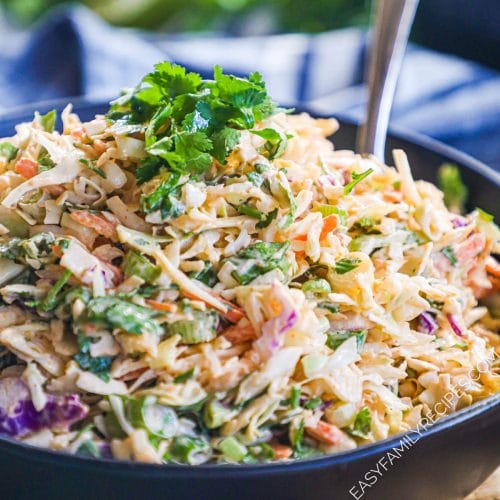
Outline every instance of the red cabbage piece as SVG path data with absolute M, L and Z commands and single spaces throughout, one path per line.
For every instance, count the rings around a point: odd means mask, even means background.
M 426 312 L 421 313 L 418 319 L 418 323 L 417 330 L 422 333 L 432 334 L 438 329 L 438 324 L 433 314 L 428 311 L 424 311 Z
M 33 432 L 46 428 L 51 429 L 66 429 L 74 423 L 84 418 L 88 412 L 88 408 L 80 400 L 78 394 L 73 394 L 61 396 L 49 395 L 45 407 L 39 412 L 33 405 L 28 387 L 21 379 L 12 377 L 0 379 L 0 434 L 5 434 L 16 437 L 21 437 Z
M 463 332 L 458 324 L 457 320 L 453 314 L 447 314 L 447 318 L 450 325 L 456 335 L 460 337 L 463 337 Z

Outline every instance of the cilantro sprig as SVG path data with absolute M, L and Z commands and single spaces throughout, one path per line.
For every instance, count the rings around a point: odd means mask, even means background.
M 107 117 L 121 133 L 143 133 L 148 156 L 142 160 L 136 172 L 137 179 L 140 184 L 160 177 L 160 181 L 155 192 L 142 199 L 143 210 L 147 213 L 160 210 L 163 217 L 181 215 L 180 207 L 173 207 L 171 173 L 182 175 L 203 175 L 215 160 L 222 164 L 239 141 L 241 130 L 253 128 L 256 124 L 274 113 L 276 108 L 270 97 L 260 74 L 255 72 L 244 78 L 224 74 L 220 66 L 214 66 L 214 80 L 203 80 L 199 74 L 187 71 L 183 67 L 166 62 L 155 65 L 155 70 L 144 78 L 140 85 L 113 102 Z M 269 156 L 278 156 L 286 143 L 286 137 L 270 129 L 266 129 L 266 145 Z

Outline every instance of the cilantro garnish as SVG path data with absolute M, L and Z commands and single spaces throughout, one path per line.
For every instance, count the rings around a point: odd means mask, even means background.
M 456 265 L 458 261 L 453 248 L 451 246 L 447 246 L 442 249 L 441 248 L 441 253 L 446 257 L 453 267 Z
M 90 353 L 90 346 L 94 339 L 90 337 L 79 335 L 77 341 L 78 341 L 79 351 L 74 357 L 75 360 L 83 370 L 89 371 L 95 374 L 105 381 L 109 381 L 109 371 L 113 358 L 107 356 L 93 357 Z
M 363 409 L 359 411 L 352 426 L 349 430 L 349 434 L 366 439 L 369 435 L 371 431 L 371 416 L 370 411 L 366 406 Z
M 214 80 L 203 80 L 199 74 L 188 72 L 183 67 L 166 62 L 155 65 L 155 70 L 145 77 L 137 89 L 130 91 L 112 103 L 107 118 L 119 124 L 121 130 L 131 133 L 144 132 L 147 152 L 151 155 L 144 160 L 137 171 L 138 182 L 144 182 L 159 174 L 162 168 L 188 174 L 202 174 L 210 167 L 214 158 L 221 163 L 225 163 L 226 158 L 235 147 L 240 137 L 240 130 L 253 128 L 256 123 L 271 115 L 275 109 L 259 73 L 252 73 L 247 79 L 224 74 L 220 67 L 214 66 Z M 280 145 L 273 132 L 266 140 L 271 143 L 270 152 L 275 155 L 279 153 Z M 145 212 L 152 211 L 151 207 L 146 205 Z
M 352 172 L 352 181 L 345 185 L 344 188 L 344 192 L 346 195 L 351 193 L 354 188 L 357 184 L 368 176 L 373 172 L 373 168 L 370 168 L 365 171 L 361 173 Z
M 345 274 L 353 270 L 358 267 L 362 260 L 358 258 L 354 258 L 350 259 L 348 258 L 344 258 L 335 263 L 335 272 L 338 274 Z

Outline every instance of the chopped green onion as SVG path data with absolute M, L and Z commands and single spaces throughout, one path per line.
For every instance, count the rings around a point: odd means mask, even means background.
M 214 429 L 222 426 L 226 422 L 230 420 L 235 414 L 235 410 L 227 408 L 221 403 L 214 399 L 206 403 L 204 410 L 203 417 L 205 425 L 210 429 Z
M 101 177 L 105 179 L 107 178 L 105 172 L 100 168 L 93 165 L 91 161 L 85 158 L 80 158 L 79 161 L 84 164 L 87 168 L 95 173 Z
M 174 437 L 170 450 L 172 456 L 182 462 L 192 465 L 198 465 L 206 461 L 210 456 L 212 451 L 209 443 L 202 438 L 184 435 Z
M 330 349 L 335 350 L 345 341 L 352 336 L 356 336 L 357 348 L 359 354 L 363 349 L 364 345 L 368 332 L 367 330 L 344 330 L 342 331 L 328 332 L 326 344 Z
M 312 279 L 305 282 L 302 286 L 302 290 L 304 293 L 309 292 L 316 294 L 326 294 L 331 293 L 331 287 L 327 280 L 320 278 L 316 279 Z
M 43 115 L 39 115 L 38 119 L 40 124 L 45 131 L 48 132 L 53 132 L 54 130 L 57 118 L 57 113 L 55 109 L 54 109 Z
M 290 400 L 290 406 L 293 410 L 294 409 L 298 408 L 300 404 L 300 393 L 301 395 L 300 387 L 296 386 L 292 386 Z
M 487 222 L 491 222 L 494 220 L 494 216 L 486 212 L 480 208 L 476 208 L 476 210 L 479 216 L 483 221 Z
M 177 416 L 175 410 L 167 406 L 157 403 L 156 397 L 152 396 L 148 396 L 134 400 L 129 400 L 126 405 L 126 414 L 134 428 L 143 428 L 153 435 L 165 438 L 170 438 L 175 435 L 179 427 Z
M 241 462 L 248 453 L 247 448 L 242 444 L 234 437 L 230 436 L 231 437 L 224 438 L 218 445 L 219 450 L 221 451 L 225 459 L 231 462 Z
M 181 336 L 182 342 L 186 344 L 196 344 L 213 340 L 216 336 L 216 330 L 218 323 L 218 315 L 213 311 L 202 312 L 200 311 L 193 311 L 193 319 L 178 320 L 169 325 L 169 333 L 173 335 L 177 334 Z
M 16 158 L 19 149 L 12 144 L 8 142 L 1 142 L 0 145 L 0 156 L 4 157 L 7 162 L 9 162 L 15 158 Z
M 304 408 L 309 410 L 313 410 L 321 406 L 323 402 L 323 400 L 319 397 L 317 396 L 309 400 L 304 403 Z
M 68 281 L 72 274 L 70 270 L 65 270 L 63 274 L 56 282 L 50 290 L 46 297 L 40 305 L 40 309 L 45 312 L 51 311 L 57 306 L 61 299 L 61 297 L 58 297 L 59 293 Z
M 160 268 L 149 261 L 148 258 L 132 250 L 128 251 L 122 264 L 122 270 L 127 278 L 134 275 L 139 277 L 150 283 L 155 281 L 160 276 L 161 272 Z
M 261 211 L 246 204 L 243 204 L 236 207 L 238 212 L 243 215 L 246 215 L 253 218 L 260 220 L 261 220 L 266 216 Z

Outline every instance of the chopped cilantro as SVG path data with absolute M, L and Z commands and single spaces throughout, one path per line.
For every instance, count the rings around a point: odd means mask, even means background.
M 447 246 L 442 249 L 441 248 L 441 253 L 446 257 L 453 267 L 454 266 L 458 263 L 458 261 L 453 248 L 451 246 Z
M 258 242 L 248 247 L 243 249 L 234 256 L 228 259 L 236 268 L 232 273 L 233 278 L 241 284 L 246 285 L 259 276 L 277 268 L 284 272 L 288 269 L 289 263 L 284 257 L 290 245 L 288 242 L 281 243 L 277 242 L 272 243 L 264 242 Z
M 373 172 L 373 168 L 370 168 L 365 171 L 361 173 L 352 172 L 352 181 L 344 186 L 344 192 L 346 195 L 351 193 L 355 186 Z
M 88 319 L 93 322 L 102 323 L 113 328 L 119 328 L 130 334 L 139 335 L 143 333 L 148 333 L 160 335 L 163 333 L 163 328 L 152 319 L 159 314 L 152 310 L 113 296 L 105 296 L 103 297 L 95 297 L 88 302 L 87 307 Z
M 213 287 L 219 281 L 212 265 L 208 262 L 205 266 L 204 269 L 198 272 L 191 272 L 189 275 L 190 278 L 195 279 L 201 282 L 210 287 Z
M 181 374 L 180 374 L 174 378 L 174 383 L 176 384 L 183 383 L 190 379 L 194 374 L 194 367 L 185 372 Z
M 366 439 L 369 435 L 371 431 L 371 415 L 369 409 L 365 407 L 359 411 L 351 428 L 349 430 L 349 434 Z
M 65 270 L 63 274 L 56 282 L 52 287 L 48 293 L 45 299 L 41 302 L 39 307 L 42 311 L 47 312 L 53 310 L 63 299 L 60 293 L 68 281 L 72 274 L 70 270 Z
M 91 337 L 79 335 L 77 340 L 79 347 L 79 352 L 74 357 L 75 360 L 83 370 L 89 371 L 97 375 L 105 381 L 109 381 L 109 371 L 113 358 L 107 356 L 93 357 L 90 353 L 90 346 L 94 339 Z
M 335 267 L 335 272 L 338 274 L 345 274 L 357 268 L 361 262 L 361 259 L 357 258 L 353 258 L 351 259 L 347 258 L 343 258 L 336 262 Z
M 316 409 L 322 405 L 323 404 L 323 400 L 318 396 L 317 396 L 307 401 L 303 405 L 305 409 L 312 410 Z
M 87 168 L 106 180 L 106 175 L 104 171 L 100 168 L 95 166 L 91 161 L 85 158 L 80 158 L 79 161 L 84 164 Z
M 368 333 L 367 330 L 343 330 L 341 331 L 327 332 L 327 339 L 326 344 L 330 349 L 334 350 L 338 348 L 343 342 L 350 338 L 354 336 L 356 337 L 357 348 L 358 352 L 362 351 Z
M 142 196 L 141 201 L 143 209 L 146 213 L 153 212 L 159 209 L 162 218 L 175 218 L 181 215 L 185 212 L 185 207 L 180 200 L 181 190 L 184 183 L 179 173 L 171 173 L 166 175 L 157 188 L 151 194 Z
M 287 142 L 287 137 L 284 133 L 274 129 L 270 128 L 266 128 L 261 130 L 251 130 L 251 133 L 265 139 L 266 142 L 262 148 L 261 153 L 265 156 L 270 160 L 277 158 L 283 154 L 286 148 Z

